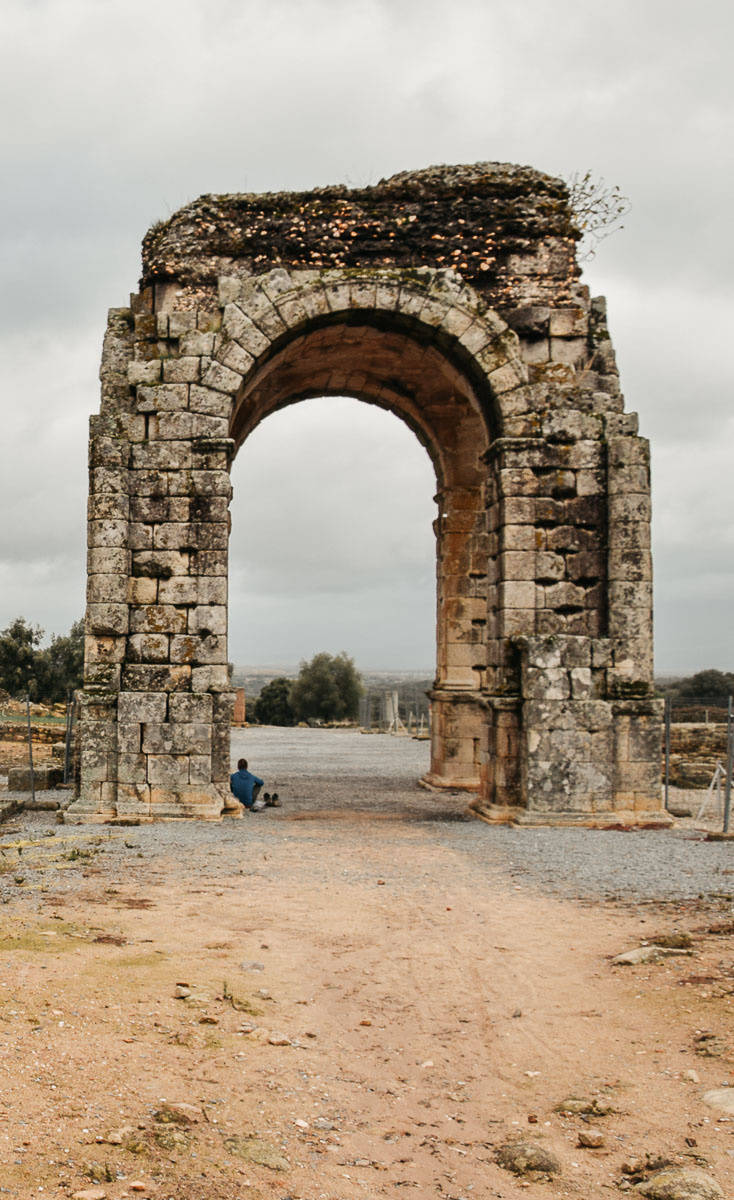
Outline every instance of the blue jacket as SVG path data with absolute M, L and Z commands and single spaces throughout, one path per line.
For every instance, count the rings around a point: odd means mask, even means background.
M 254 786 L 257 785 L 263 786 L 264 781 L 247 770 L 240 770 L 230 775 L 230 787 L 232 792 L 239 801 L 248 806 L 252 803 L 252 795 Z

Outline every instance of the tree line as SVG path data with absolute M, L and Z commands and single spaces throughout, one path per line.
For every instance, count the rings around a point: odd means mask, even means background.
M 274 679 L 262 689 L 254 705 L 253 717 L 257 723 L 292 727 L 300 721 L 330 722 L 356 719 L 363 687 L 361 678 L 352 659 L 343 652 L 335 656 L 322 651 L 308 661 L 301 662 L 299 675 L 294 681 L 283 676 Z
M 50 646 L 41 647 L 44 630 L 27 622 L 23 617 L 17 617 L 0 634 L 0 689 L 15 698 L 23 698 L 27 695 L 34 702 L 56 703 L 66 700 L 70 692 L 82 686 L 84 651 L 84 620 L 74 622 L 67 636 L 52 635 Z
M 698 672 L 690 676 L 658 685 L 658 690 L 661 695 L 669 696 L 672 700 L 683 699 L 719 699 L 723 700 L 734 693 L 734 673 L 710 668 Z

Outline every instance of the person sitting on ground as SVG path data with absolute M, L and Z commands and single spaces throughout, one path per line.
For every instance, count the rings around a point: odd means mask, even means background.
M 249 771 L 247 759 L 238 760 L 238 771 L 230 775 L 230 789 L 235 796 L 248 811 L 260 811 L 265 808 L 265 801 L 259 798 L 260 789 L 264 786 L 264 781 Z

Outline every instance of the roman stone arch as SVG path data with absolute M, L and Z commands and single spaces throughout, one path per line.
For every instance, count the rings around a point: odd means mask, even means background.
M 652 693 L 648 451 L 623 407 L 603 308 L 578 281 L 572 224 L 563 184 L 525 169 L 481 164 L 416 172 L 358 192 L 341 189 L 274 197 L 204 197 L 145 238 L 143 282 L 129 309 L 111 310 L 103 357 L 101 412 L 91 420 L 87 639 L 79 795 L 66 814 L 69 820 L 216 818 L 235 807 L 228 790 L 231 695 L 227 670 L 228 470 L 239 446 L 268 413 L 312 395 L 346 394 L 389 409 L 412 428 L 431 456 L 437 479 L 437 666 L 433 703 L 430 786 L 467 789 L 476 813 L 490 820 L 637 823 L 660 821 L 660 712 Z

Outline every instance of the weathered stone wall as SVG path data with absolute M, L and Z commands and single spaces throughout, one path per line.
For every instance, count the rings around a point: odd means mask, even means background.
M 589 299 L 574 258 L 574 231 L 563 183 L 524 168 L 482 164 L 401 175 L 367 190 L 334 188 L 296 195 L 204 197 L 146 235 L 141 290 L 127 310 L 112 310 L 103 354 L 101 412 L 91 422 L 88 630 L 81 791 L 70 818 L 217 816 L 230 804 L 228 730 L 232 704 L 226 663 L 229 466 L 238 446 L 271 411 L 311 395 L 349 394 L 397 413 L 416 433 L 431 456 L 437 475 L 437 661 L 429 784 L 478 790 L 474 808 L 488 819 L 646 822 L 659 811 L 660 711 L 652 696 L 648 448 L 623 406 L 603 302 Z

